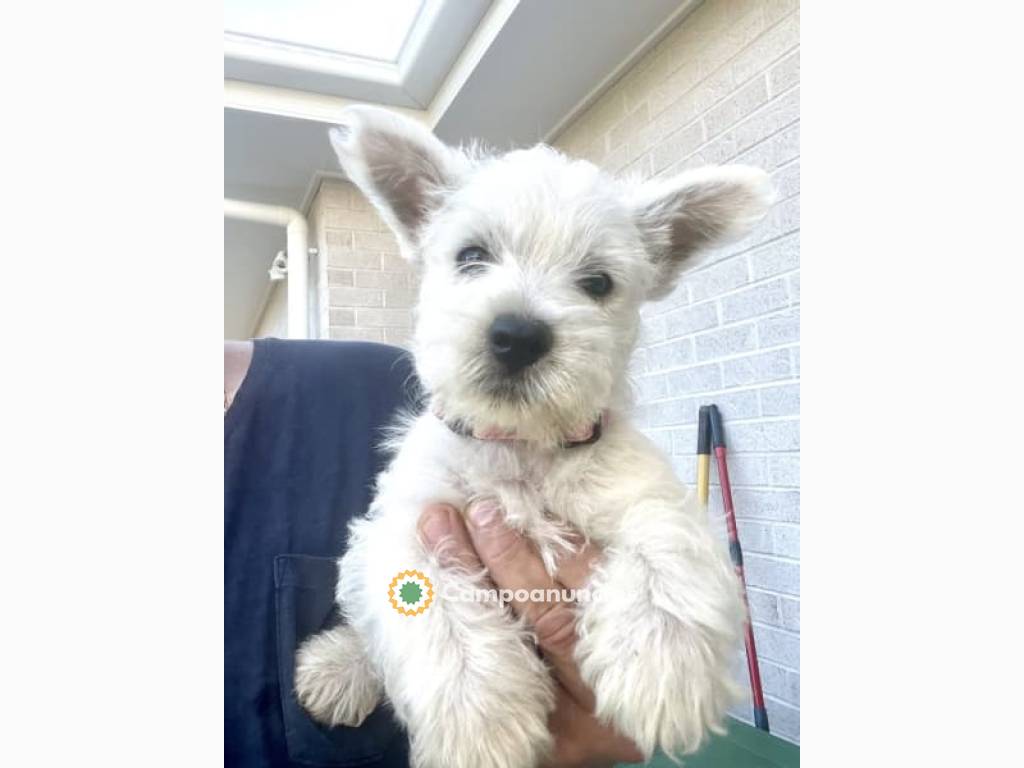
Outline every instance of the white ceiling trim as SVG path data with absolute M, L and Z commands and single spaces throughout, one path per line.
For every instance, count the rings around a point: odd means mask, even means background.
M 491 5 L 491 0 L 425 0 L 395 62 L 382 61 L 225 31 L 224 40 L 225 79 L 229 79 L 400 107 L 424 109 L 428 105 Z
M 337 114 L 348 105 L 365 103 L 361 100 L 229 79 L 224 80 L 224 108 L 248 111 L 312 121 L 332 123 L 336 121 Z M 429 122 L 426 110 L 391 106 L 391 110 L 424 122 Z
M 226 77 L 224 83 L 224 105 L 229 108 L 333 124 L 339 111 L 352 104 L 366 103 L 366 99 L 326 94 Z M 426 109 L 414 107 L 389 106 L 392 110 L 422 122 L 432 129 L 438 123 L 519 4 L 521 0 L 493 0 L 444 78 Z M 425 42 L 412 39 L 412 34 L 403 51 L 404 57 L 397 66 L 411 77 L 416 51 Z

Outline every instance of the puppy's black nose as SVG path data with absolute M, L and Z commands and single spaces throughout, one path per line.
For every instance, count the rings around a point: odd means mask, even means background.
M 551 349 L 553 337 L 550 327 L 541 321 L 513 314 L 504 314 L 496 317 L 489 329 L 488 337 L 491 350 L 495 357 L 505 368 L 508 373 L 514 373 L 532 364 L 541 358 Z

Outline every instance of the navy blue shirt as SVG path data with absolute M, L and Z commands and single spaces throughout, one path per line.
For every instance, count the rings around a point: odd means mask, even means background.
M 377 446 L 382 431 L 399 408 L 413 404 L 416 386 L 410 358 L 399 349 L 371 343 L 256 339 L 250 368 L 225 417 L 225 762 L 226 766 L 370 766 L 407 768 L 407 738 L 383 704 L 358 728 L 324 728 L 313 721 L 298 704 L 292 691 L 295 650 L 304 638 L 338 621 L 334 598 L 337 559 L 344 550 L 348 520 L 365 512 L 372 498 L 372 483 L 386 460 Z

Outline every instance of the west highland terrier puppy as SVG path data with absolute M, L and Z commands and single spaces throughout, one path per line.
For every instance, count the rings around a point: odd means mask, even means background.
M 545 145 L 494 156 L 447 147 L 422 126 L 382 109 L 352 106 L 330 135 L 343 169 L 394 230 L 404 255 L 423 270 L 413 341 L 415 365 L 429 404 L 407 424 L 366 517 L 353 522 L 336 593 L 345 624 L 309 639 L 298 652 L 296 694 L 313 717 L 329 725 L 358 726 L 385 694 L 410 735 L 411 759 L 417 768 L 535 768 L 552 748 L 547 723 L 554 699 L 552 678 L 523 623 L 496 602 L 446 599 L 479 589 L 484 576 L 441 564 L 417 536 L 417 522 L 426 505 L 442 501 L 461 509 L 480 498 L 498 502 L 508 524 L 530 539 L 551 573 L 574 544 L 573 528 L 604 551 L 590 583 L 593 599 L 576 603 L 578 667 L 596 700 L 595 715 L 634 741 L 648 757 L 658 748 L 675 755 L 696 749 L 709 729 L 717 730 L 735 691 L 730 671 L 744 617 L 738 582 L 723 545 L 712 535 L 706 514 L 656 447 L 630 423 L 629 360 L 637 339 L 642 303 L 669 295 L 688 259 L 701 248 L 745 233 L 765 212 L 773 198 L 766 173 L 749 167 L 707 168 L 649 182 L 616 180 L 586 161 L 574 160 Z M 396 610 L 394 583 L 400 573 L 415 582 L 403 599 L 428 606 L 423 611 Z

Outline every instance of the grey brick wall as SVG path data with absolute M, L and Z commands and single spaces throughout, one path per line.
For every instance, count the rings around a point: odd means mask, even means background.
M 310 220 L 320 257 L 317 274 L 320 337 L 326 338 L 376 341 L 407 347 L 412 322 L 412 312 L 418 280 L 415 270 L 399 256 L 397 241 L 361 193 L 347 181 L 324 180 L 311 208 Z
M 704 255 L 685 272 L 680 287 L 669 297 L 645 308 L 642 341 L 633 365 L 637 399 L 636 418 L 646 433 L 668 452 L 681 479 L 695 482 L 696 415 L 700 404 L 716 402 L 724 415 L 730 448 L 730 473 L 746 567 L 750 605 L 773 732 L 799 742 L 799 524 L 800 518 L 799 431 L 799 9 L 796 0 L 706 0 L 554 141 L 560 149 L 589 159 L 616 173 L 662 176 L 706 164 L 741 162 L 762 166 L 772 174 L 779 199 L 763 223 L 743 241 Z M 714 484 L 709 514 L 724 536 L 720 487 Z M 750 722 L 748 700 L 735 707 L 734 715 Z M 741 650 L 735 663 L 738 679 L 748 682 Z

